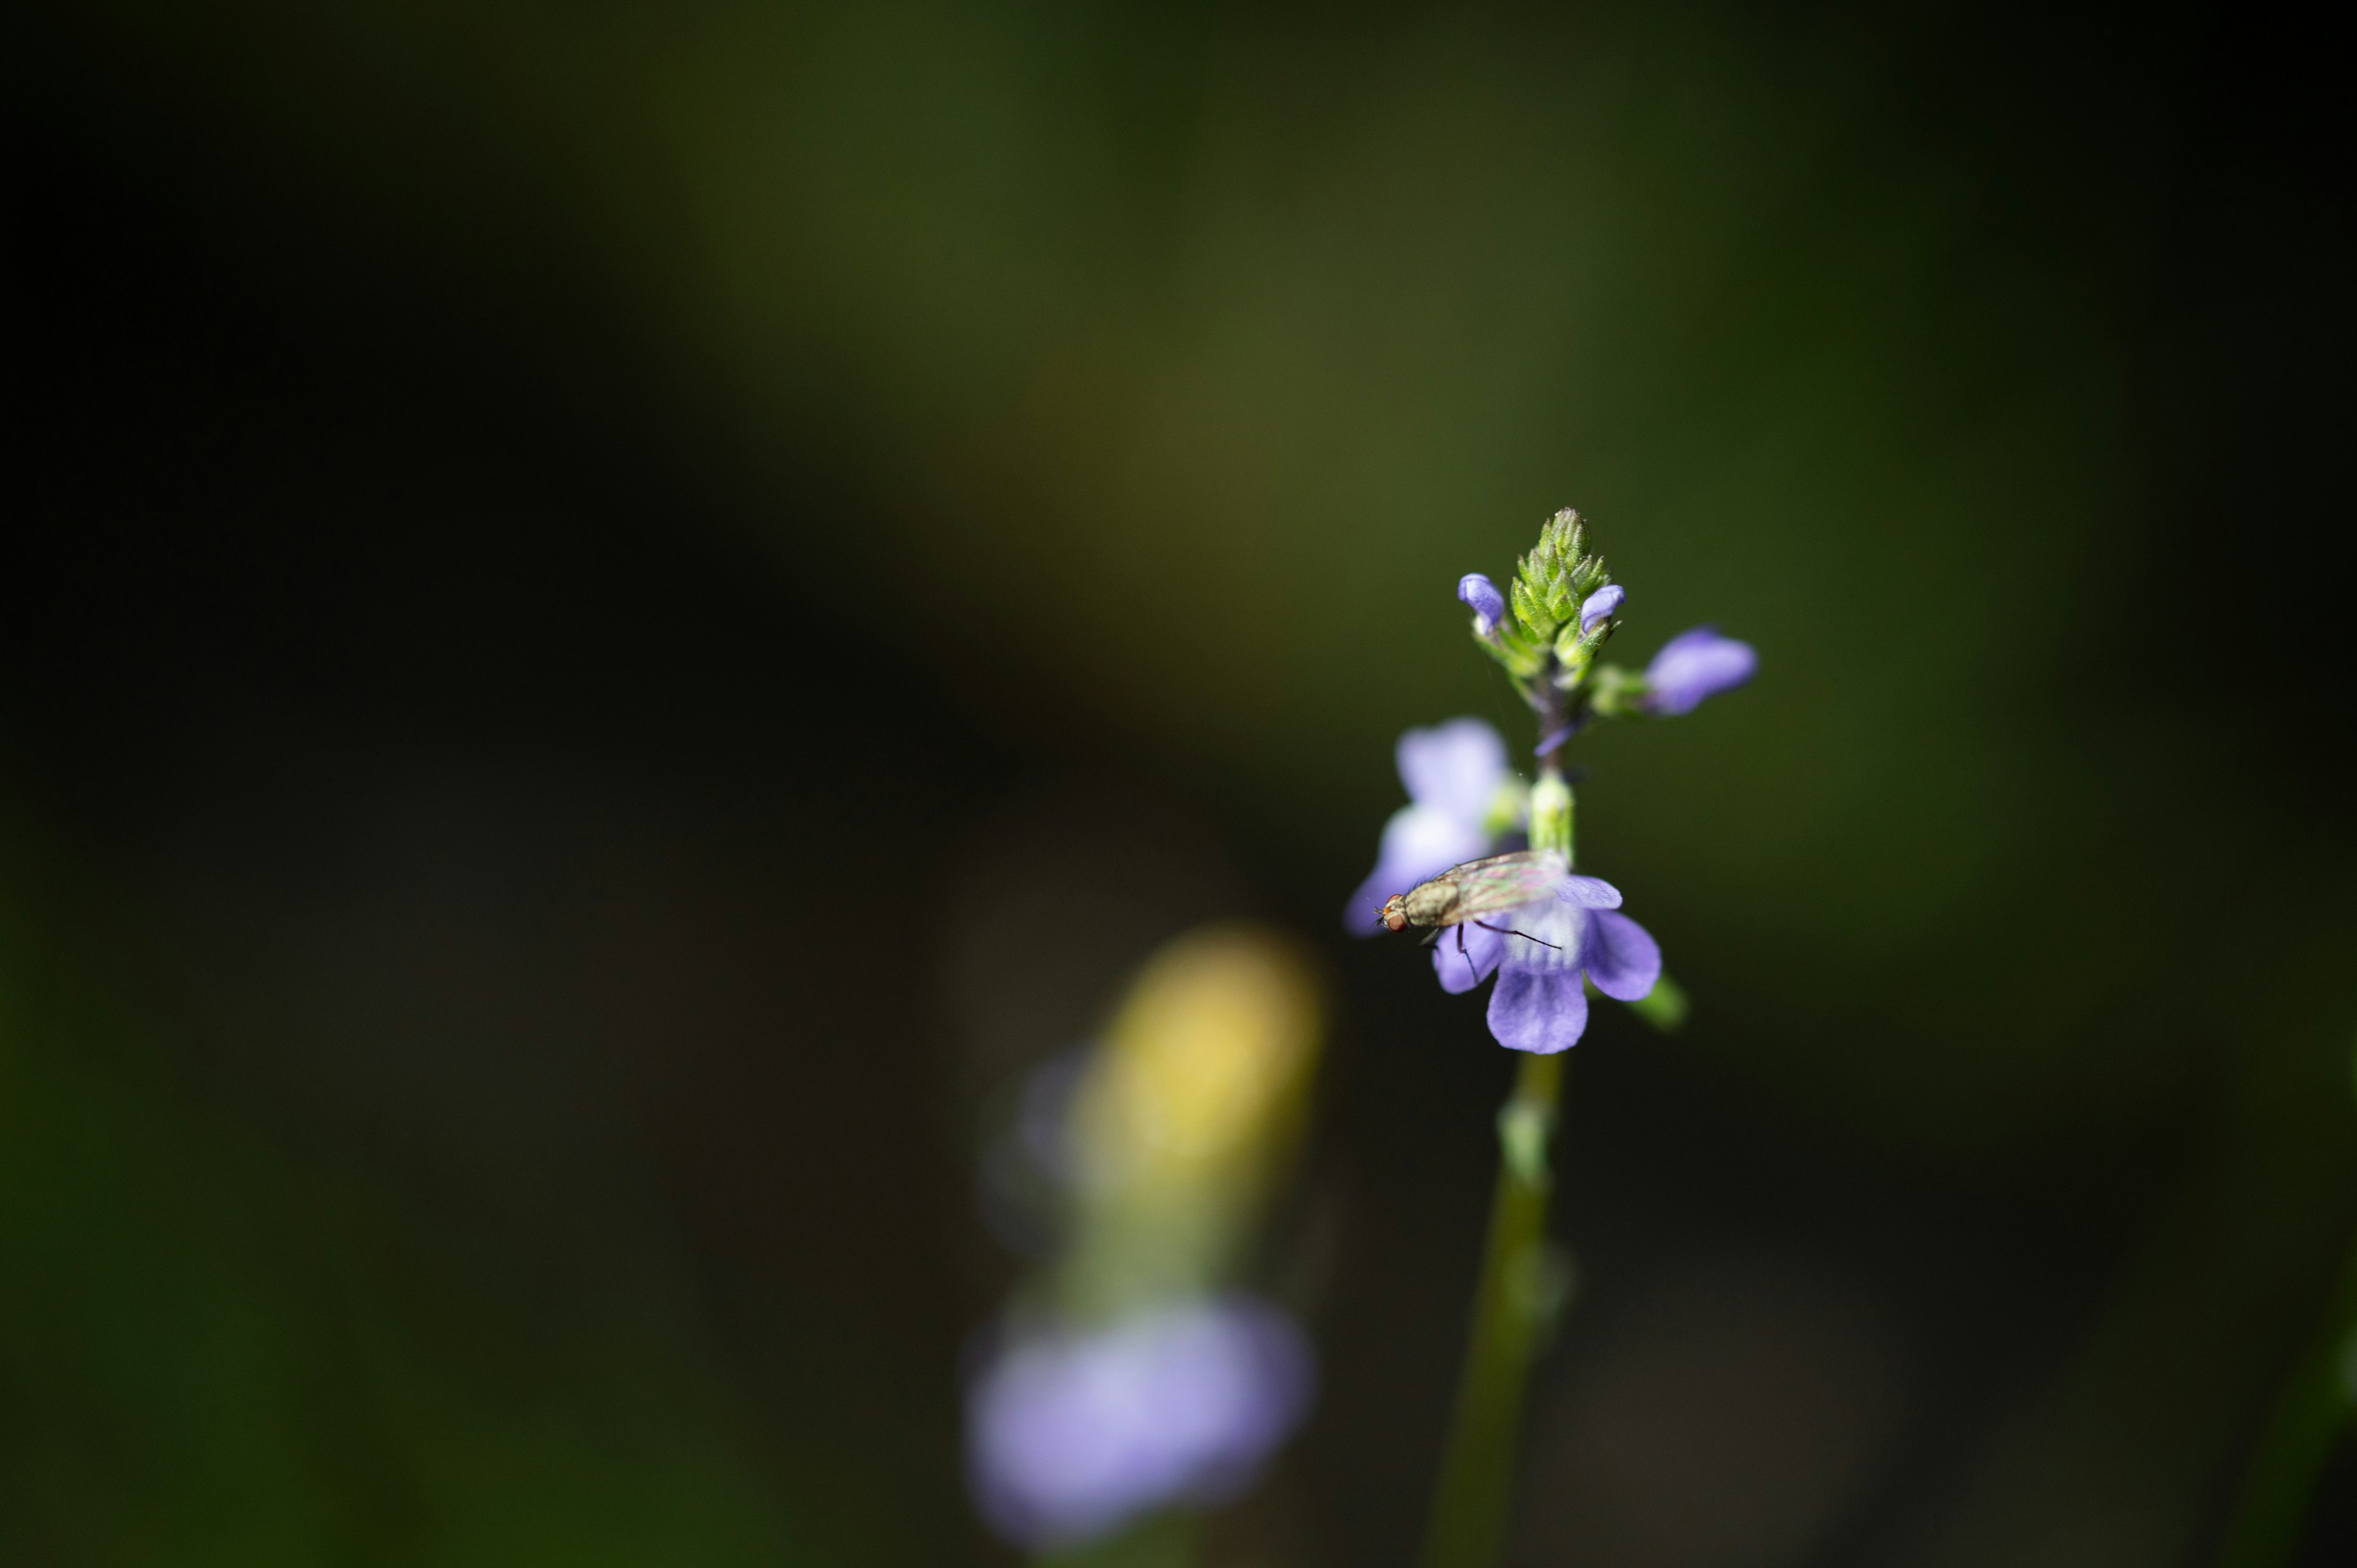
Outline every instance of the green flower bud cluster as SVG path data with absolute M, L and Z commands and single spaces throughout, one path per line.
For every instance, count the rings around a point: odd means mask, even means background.
M 1546 690 L 1568 694 L 1580 687 L 1599 648 L 1618 626 L 1612 615 L 1621 597 L 1600 557 L 1590 553 L 1587 527 L 1576 510 L 1566 508 L 1548 519 L 1534 547 L 1520 559 L 1506 598 L 1512 618 L 1491 612 L 1476 617 L 1476 639 L 1508 671 L 1527 701 L 1543 713 L 1555 707 Z M 1483 578 L 1467 579 L 1495 602 L 1496 593 Z
M 1587 553 L 1585 524 L 1575 509 L 1566 508 L 1555 514 L 1543 527 L 1537 545 L 1521 559 L 1511 589 L 1511 602 L 1516 617 L 1534 641 L 1544 642 L 1555 638 L 1559 628 L 1577 621 L 1580 605 L 1611 580 L 1599 557 Z

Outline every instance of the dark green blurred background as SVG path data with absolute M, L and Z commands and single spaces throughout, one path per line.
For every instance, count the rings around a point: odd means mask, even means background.
M 1223 1564 L 1404 1564 L 1437 1452 L 1510 1061 L 1411 951 L 1344 938 L 1334 920 L 1398 794 L 1389 746 L 1401 727 L 1470 712 L 1523 732 L 1448 592 L 1577 503 L 1628 586 L 1631 654 L 1706 618 L 1761 649 L 1762 678 L 1689 720 L 1581 740 L 1583 854 L 1661 939 L 1696 1012 L 1674 1041 L 1607 1016 L 1575 1058 L 1559 1227 L 1581 1260 L 1580 1302 L 1535 1391 L 1515 1562 L 1640 1568 L 2165 1564 L 2199 1561 L 2357 1218 L 2348 435 L 2350 213 L 2332 163 L 2349 97 L 2324 41 L 2248 7 L 1245 6 L 358 2 L 13 7 L 5 25 L 8 455 L 0 618 L 0 1560 L 38 1563 L 988 1563 L 958 1482 L 958 1356 L 1019 1269 L 975 1215 L 976 1128 L 1010 1074 L 1081 1037 L 1154 942 L 1201 917 L 1254 912 L 1323 943 L 1339 1005 L 1311 1163 L 1261 1272 L 1311 1315 L 1327 1368 L 1320 1412 L 1263 1495 L 1219 1526 Z M 2343 1445 L 2309 1529 L 2309 1561 L 2357 1559 L 2357 1456 Z

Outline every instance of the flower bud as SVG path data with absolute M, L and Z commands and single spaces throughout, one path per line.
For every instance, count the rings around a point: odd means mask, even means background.
M 1477 618 L 1476 630 L 1480 635 L 1488 636 L 1505 614 L 1507 607 L 1504 596 L 1486 575 L 1473 573 L 1461 578 L 1458 587 L 1458 597 L 1474 610 Z

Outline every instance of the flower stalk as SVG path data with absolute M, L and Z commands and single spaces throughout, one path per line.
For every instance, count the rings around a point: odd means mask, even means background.
M 1469 1337 L 1426 1544 L 1425 1568 L 1486 1568 L 1499 1559 L 1510 1511 L 1514 1458 L 1529 1369 L 1568 1293 L 1569 1263 L 1546 1240 L 1552 1183 L 1548 1147 L 1559 1119 L 1565 1056 L 1523 1053 L 1513 1089 L 1498 1115 L 1500 1159 Z M 1572 863 L 1576 800 L 1552 752 L 1531 791 L 1531 847 L 1556 852 Z M 1560 718 L 1560 700 L 1540 706 L 1543 726 L 1551 728 Z
M 1552 1182 L 1547 1158 L 1548 1139 L 1558 1115 L 1565 1057 L 1524 1053 L 1512 1094 L 1500 1113 L 1501 1157 L 1469 1341 L 1426 1545 L 1425 1568 L 1485 1568 L 1498 1561 L 1508 1519 L 1516 1444 L 1529 1369 L 1567 1294 L 1569 1267 L 1545 1240 Z

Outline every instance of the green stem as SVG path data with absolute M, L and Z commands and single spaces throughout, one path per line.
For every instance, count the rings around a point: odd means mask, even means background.
M 1529 1366 L 1565 1290 L 1563 1265 L 1544 1241 L 1551 1184 L 1545 1145 L 1556 1115 L 1565 1058 L 1559 1056 L 1525 1055 L 1512 1093 L 1500 1112 L 1501 1163 L 1466 1359 L 1426 1542 L 1425 1568 L 1487 1568 L 1498 1560 L 1507 1525 L 1516 1440 Z
M 2357 1241 L 2352 1241 L 2328 1316 L 2277 1401 L 2245 1472 L 2220 1557 L 2221 1568 L 2277 1568 L 2293 1561 L 2316 1486 L 2338 1435 L 2357 1404 Z
M 1513 1090 L 1498 1115 L 1501 1159 L 1467 1354 L 1426 1541 L 1426 1568 L 1488 1568 L 1499 1559 L 1509 1512 L 1514 1455 L 1528 1369 L 1565 1292 L 1565 1268 L 1544 1240 L 1551 1187 L 1546 1150 L 1557 1118 L 1564 1063 L 1560 1056 L 1525 1055 Z M 1571 861 L 1574 835 L 1574 800 L 1555 758 L 1545 759 L 1531 796 L 1531 845 L 1556 851 Z M 1560 722 L 1557 706 L 1544 716 Z
M 1567 1267 L 1544 1239 L 1552 1183 L 1546 1152 L 1558 1114 L 1564 1064 L 1561 1056 L 1523 1055 L 1513 1090 L 1498 1114 L 1501 1159 L 1468 1348 L 1426 1543 L 1425 1568 L 1489 1568 L 1499 1560 L 1509 1513 L 1515 1447 L 1529 1366 L 1568 1289 Z M 1530 800 L 1530 846 L 1557 852 L 1571 865 L 1574 852 L 1575 801 L 1556 756 L 1544 758 Z M 1565 719 L 1561 698 L 1550 689 L 1541 711 L 1543 733 L 1552 733 Z

